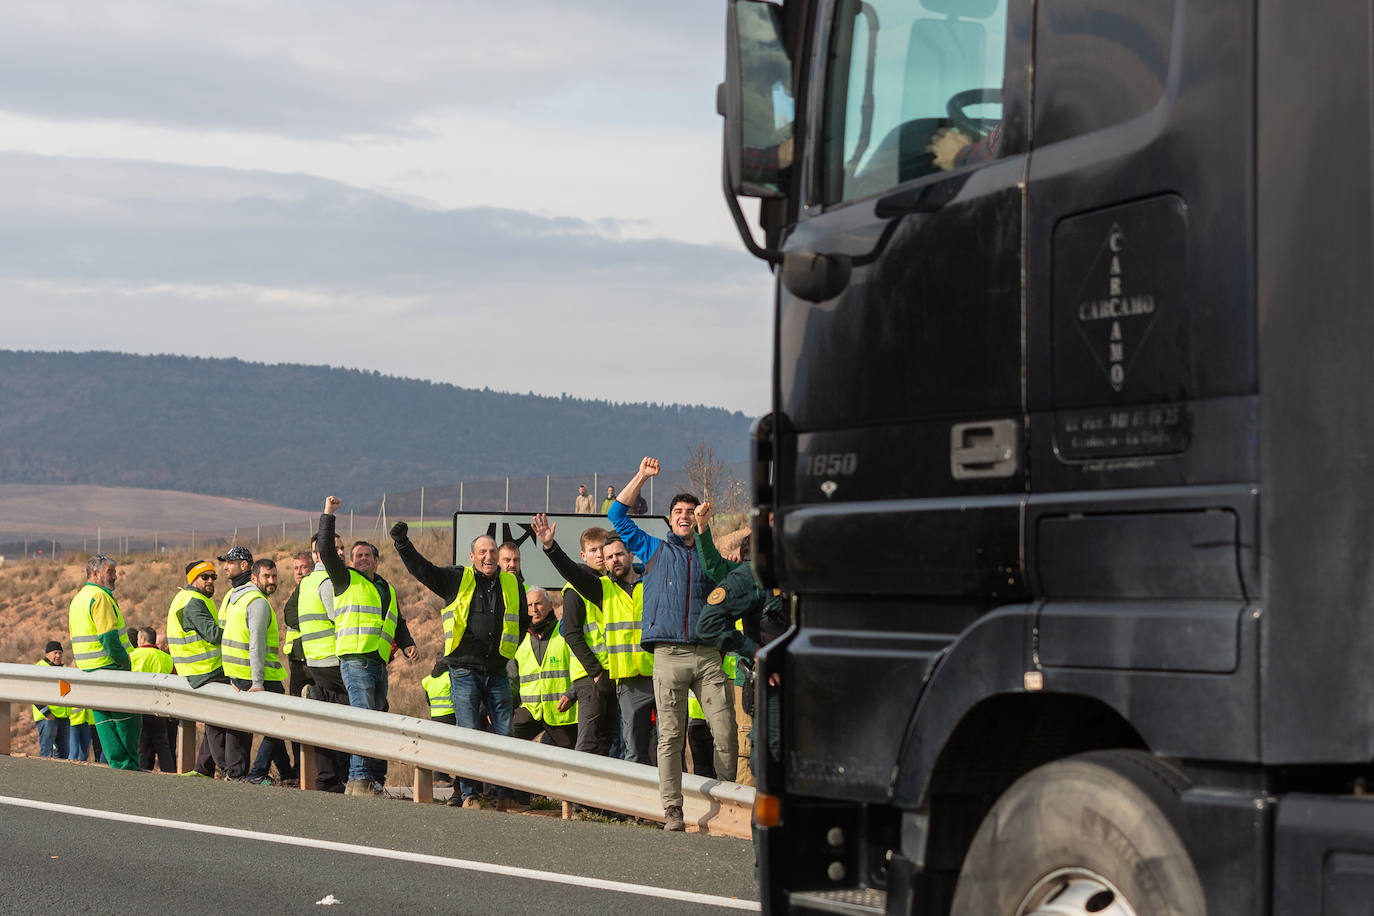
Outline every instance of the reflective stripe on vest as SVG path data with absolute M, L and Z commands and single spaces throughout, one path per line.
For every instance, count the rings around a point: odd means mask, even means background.
M 600 607 L 585 599 L 570 584 L 566 584 L 561 591 L 566 605 L 567 595 L 571 592 L 582 598 L 585 614 L 585 622 L 583 628 L 584 639 L 588 647 L 595 655 L 603 669 L 608 669 L 609 661 L 605 634 L 602 623 L 602 612 Z M 587 676 L 588 672 L 579 659 L 573 654 L 571 662 L 572 680 L 577 680 Z
M 438 677 L 428 676 L 422 679 L 422 684 L 428 698 L 431 718 L 437 718 L 441 716 L 454 714 L 454 709 L 451 693 L 451 679 L 450 674 L 446 671 Z
M 328 574 L 323 569 L 317 569 L 306 576 L 299 585 L 298 602 L 298 621 L 302 651 L 308 661 L 337 661 L 334 623 L 330 619 L 319 593 L 320 588 L 328 579 Z
M 442 620 L 446 639 L 444 654 L 449 655 L 457 648 L 465 631 L 476 586 L 476 575 L 470 567 L 464 567 L 457 596 L 442 612 Z M 503 614 L 499 648 L 501 656 L 509 659 L 515 657 L 519 642 L 519 587 L 515 576 L 505 572 L 498 572 L 503 604 Z
M 622 587 L 604 575 L 601 579 L 603 594 L 602 613 L 606 637 L 610 675 L 616 680 L 639 676 L 653 676 L 653 655 L 643 650 L 640 644 L 643 609 L 643 580 L 636 580 L 631 595 L 627 595 Z
M 223 670 L 230 677 L 251 681 L 252 675 L 250 652 L 250 631 L 247 619 L 247 611 L 250 604 L 259 598 L 266 602 L 268 597 L 254 584 L 231 593 L 225 612 L 226 616 L 224 632 L 221 645 Z M 286 672 L 277 655 L 278 631 L 275 615 L 269 603 L 269 616 L 263 676 L 265 681 L 285 681 Z
M 379 653 L 383 635 L 384 614 L 380 597 L 373 583 L 355 570 L 349 569 L 350 584 L 343 594 L 335 596 L 334 634 L 337 655 Z
M 55 718 L 66 719 L 69 714 L 69 708 L 52 705 L 46 707 Z M 35 722 L 42 721 L 45 717 L 40 711 L 40 707 L 34 704 L 33 709 L 33 718 Z M 45 658 L 40 658 L 34 665 L 53 667 L 62 667 L 60 666 L 54 666 Z
M 560 712 L 557 707 L 559 701 L 570 688 L 571 682 L 569 660 L 573 657 L 565 639 L 554 629 L 547 643 L 542 663 L 536 660 L 531 635 L 526 636 L 515 656 L 519 672 L 521 705 L 537 720 L 553 726 L 574 724 L 577 720 L 577 707 L 575 703 L 566 711 Z
M 102 595 L 107 596 L 115 611 L 117 637 L 127 653 L 133 648 L 127 637 L 125 621 L 112 594 L 101 586 L 88 582 L 78 592 L 69 604 L 69 623 L 74 661 L 80 670 L 93 670 L 114 665 L 114 659 L 108 655 L 98 639 L 101 634 L 96 633 L 91 610 L 94 602 Z
M 177 674 L 186 677 L 213 673 L 221 668 L 220 646 L 204 641 L 196 631 L 184 627 L 181 618 L 181 612 L 191 600 L 199 599 L 206 604 L 212 615 L 215 613 L 214 603 L 199 591 L 188 586 L 180 589 L 174 597 L 169 608 L 167 623 L 167 641 Z

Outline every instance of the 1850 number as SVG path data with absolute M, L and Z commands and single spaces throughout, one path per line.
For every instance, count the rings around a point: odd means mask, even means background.
M 831 477 L 841 475 L 851 475 L 855 473 L 858 459 L 856 453 L 821 453 L 804 457 L 804 465 L 807 475 L 821 477 Z

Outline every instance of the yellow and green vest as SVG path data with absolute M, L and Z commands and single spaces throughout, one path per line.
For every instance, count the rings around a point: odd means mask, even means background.
M 188 586 L 180 589 L 174 597 L 169 608 L 167 623 L 167 641 L 177 675 L 188 677 L 209 674 L 221 669 L 221 655 L 220 646 L 206 641 L 194 630 L 184 628 L 181 618 L 181 612 L 191 600 L 197 599 L 203 602 L 212 613 L 216 611 L 214 602 L 199 591 Z
M 334 623 L 330 619 L 319 593 L 320 586 L 328 579 L 328 575 L 323 569 L 316 569 L 306 576 L 299 585 L 298 604 L 298 622 L 303 653 L 307 661 L 337 662 L 336 644 Z
M 600 607 L 583 598 L 585 613 L 585 622 L 583 628 L 584 639 L 588 647 L 596 656 L 603 669 L 609 670 L 609 659 L 603 622 L 603 615 Z M 571 676 L 574 681 L 587 676 L 585 666 L 573 655 L 571 665 Z M 570 591 L 576 593 L 571 585 L 565 584 L 562 590 L 565 602 Z
M 465 631 L 476 586 L 476 575 L 470 567 L 464 567 L 457 596 L 441 613 L 445 636 L 445 655 L 451 654 L 458 646 Z M 499 649 L 501 656 L 508 659 L 515 657 L 520 640 L 519 633 L 519 586 L 515 576 L 504 571 L 498 574 L 504 609 Z
M 444 671 L 440 676 L 428 676 L 422 679 L 422 685 L 428 698 L 431 718 L 436 718 L 447 715 L 454 715 L 453 701 L 451 695 L 451 679 L 448 671 Z
M 359 572 L 349 569 L 350 583 L 345 591 L 334 598 L 334 624 L 335 648 L 338 655 L 381 653 L 384 660 L 389 659 L 390 639 L 384 637 L 384 618 L 388 616 L 382 607 L 380 596 L 374 584 Z
M 154 647 L 139 646 L 130 652 L 131 667 L 132 671 L 148 673 L 174 673 L 174 663 L 170 655 Z
M 221 644 L 222 662 L 225 674 L 232 678 L 251 680 L 252 674 L 250 655 L 250 632 L 247 620 L 247 610 L 250 604 L 259 598 L 266 602 L 268 597 L 256 586 L 240 590 L 236 597 L 230 597 L 225 609 L 224 631 Z M 285 681 L 286 672 L 278 656 L 278 629 L 275 615 L 269 604 L 269 619 L 264 667 L 264 681 Z
M 69 708 L 57 706 L 51 704 L 46 707 L 54 717 L 64 719 L 69 716 Z M 40 711 L 40 707 L 34 704 L 33 709 L 33 718 L 35 722 L 42 721 L 45 717 Z M 35 664 L 40 666 L 57 667 L 62 667 L 53 665 L 45 658 L 40 658 Z
M 107 596 L 115 613 L 118 637 L 126 652 L 132 651 L 133 647 L 128 639 L 125 621 L 111 592 L 95 583 L 87 582 L 71 601 L 69 608 L 69 622 L 74 660 L 79 670 L 95 670 L 113 665 L 115 660 L 108 655 L 99 640 L 100 633 L 96 632 L 91 610 L 94 603 L 101 595 Z
M 639 676 L 653 676 L 653 656 L 640 646 L 643 611 L 643 579 L 636 581 L 630 595 L 608 577 L 601 576 L 603 600 L 601 610 L 609 662 L 608 669 L 613 679 L 618 680 Z
M 519 647 L 515 657 L 518 666 L 521 704 L 537 720 L 553 727 L 577 723 L 577 707 L 575 703 L 566 711 L 560 712 L 557 707 L 560 699 L 570 688 L 572 681 L 569 662 L 572 657 L 570 649 L 560 633 L 554 628 L 548 640 L 542 664 L 537 661 L 532 646 L 532 636 L 527 635 Z

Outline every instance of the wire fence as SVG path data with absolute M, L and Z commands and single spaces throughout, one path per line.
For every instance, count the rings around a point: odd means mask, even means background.
M 341 510 L 336 530 L 350 539 L 374 539 L 382 536 L 388 524 L 402 518 L 415 525 L 447 527 L 457 511 L 520 512 L 573 512 L 582 486 L 592 499 L 592 514 L 604 514 L 604 505 L 634 476 L 634 469 L 586 474 L 480 480 L 383 494 L 378 499 L 359 508 Z M 124 528 L 99 526 L 79 535 L 37 532 L 0 536 L 0 558 L 54 559 L 99 553 L 117 557 L 139 554 L 178 552 L 217 554 L 234 545 L 268 548 L 307 544 L 317 525 L 318 513 L 305 512 L 229 527 L 157 531 L 145 518 Z M 687 468 L 665 469 L 643 487 L 641 515 L 664 514 L 673 494 L 695 491 Z M 718 488 L 739 487 L 748 474 L 747 462 L 720 465 L 712 476 Z M 703 498 L 719 498 L 720 494 L 706 493 Z

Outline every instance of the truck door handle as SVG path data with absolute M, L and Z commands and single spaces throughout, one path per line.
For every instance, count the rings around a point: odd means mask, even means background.
M 1019 468 L 1018 452 L 1019 424 L 1016 420 L 996 420 L 956 424 L 951 429 L 951 474 L 956 479 L 1003 478 L 1013 476 Z

